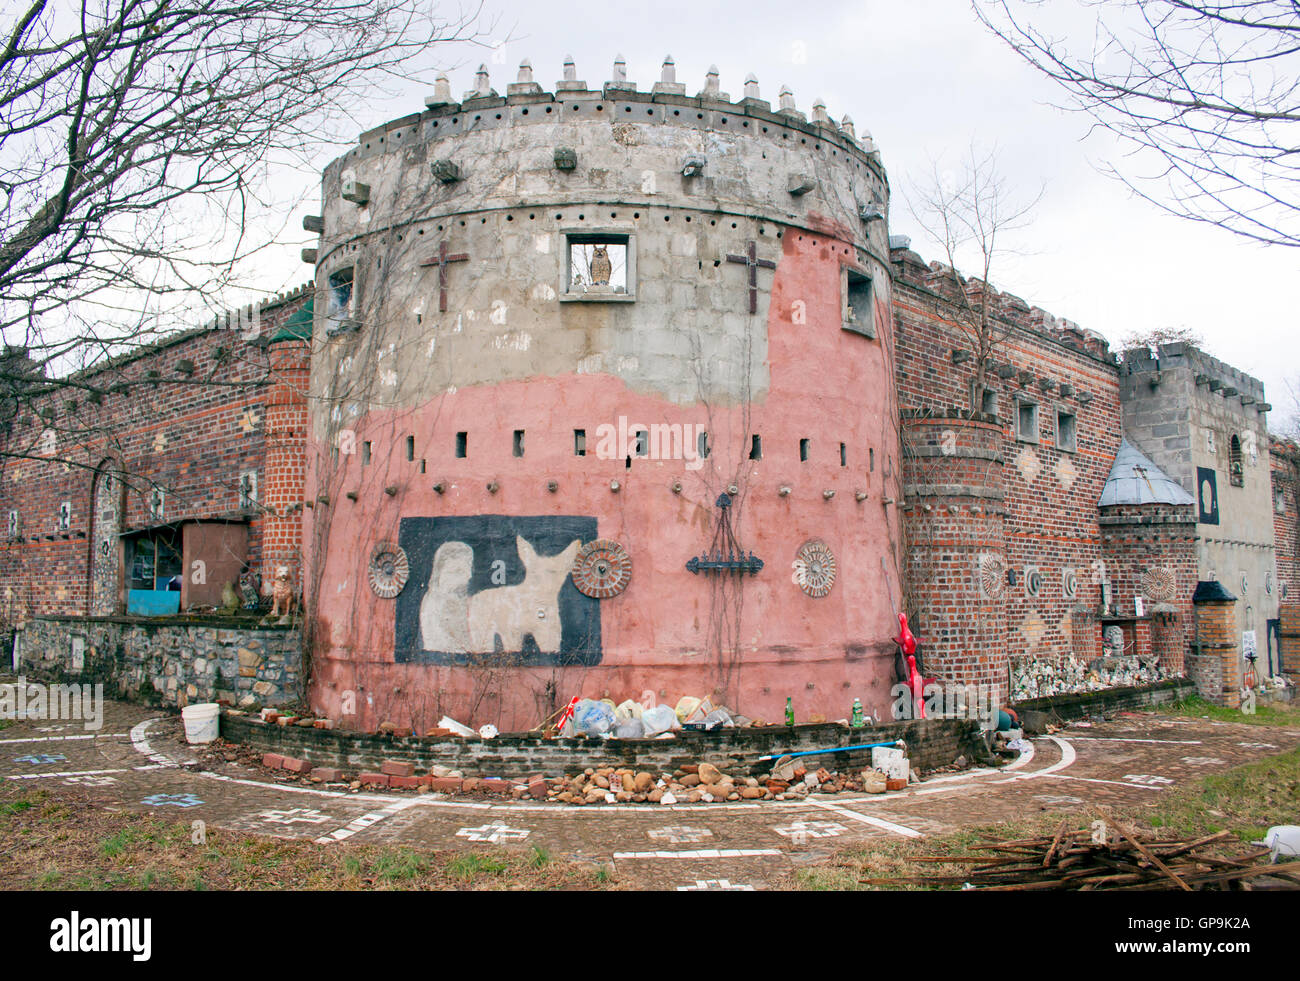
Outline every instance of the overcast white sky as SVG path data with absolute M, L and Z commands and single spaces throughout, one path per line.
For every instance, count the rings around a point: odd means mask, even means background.
M 890 233 L 912 235 L 914 247 L 928 260 L 942 257 L 937 244 L 924 242 L 904 203 L 909 182 L 925 178 L 933 160 L 957 162 L 973 141 L 998 149 L 1003 173 L 1030 196 L 1046 187 L 1030 228 L 1015 241 L 1018 250 L 991 277 L 996 286 L 1118 342 L 1126 333 L 1157 327 L 1188 327 L 1202 335 L 1208 352 L 1263 380 L 1277 427 L 1292 404 L 1284 379 L 1300 377 L 1300 334 L 1293 296 L 1300 250 L 1257 246 L 1217 229 L 1168 217 L 1095 169 L 1094 163 L 1119 160 L 1117 147 L 1105 133 L 1088 136 L 1089 119 L 1054 108 L 1062 94 L 981 27 L 964 0 L 891 0 L 690 2 L 684 0 L 497 3 L 486 10 L 496 9 L 498 49 L 430 49 L 428 64 L 407 90 L 374 100 L 356 120 L 358 131 L 420 109 L 438 68 L 449 68 L 454 93 L 470 89 L 477 64 L 488 62 L 494 88 L 503 93 L 520 60 L 528 57 L 542 86 L 551 91 L 567 54 L 574 55 L 580 77 L 595 89 L 608 79 L 617 53 L 626 57 L 630 79 L 645 90 L 656 80 L 665 54 L 673 55 L 689 94 L 701 89 L 710 64 L 719 66 L 722 90 L 739 99 L 747 72 L 758 76 L 763 97 L 775 103 L 780 85 L 789 83 L 803 112 L 821 95 L 835 119 L 851 114 L 859 134 L 870 130 L 881 150 L 894 192 Z M 297 255 L 309 236 L 290 231 L 281 264 L 263 262 L 264 293 L 288 288 L 309 278 Z M 1046 26 L 1078 27 L 1062 21 L 1059 2 L 1041 12 Z M 299 213 L 319 212 L 315 197 Z M 289 229 L 301 228 L 297 213 Z

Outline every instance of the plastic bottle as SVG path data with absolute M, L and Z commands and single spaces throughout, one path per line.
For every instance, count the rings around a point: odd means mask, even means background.
M 852 708 L 851 723 L 851 728 L 863 728 L 864 722 L 863 707 L 859 698 L 855 697 Z
M 787 702 L 785 712 L 785 717 L 786 725 L 791 726 L 795 724 L 794 714 L 792 704 L 792 696 L 787 696 Z

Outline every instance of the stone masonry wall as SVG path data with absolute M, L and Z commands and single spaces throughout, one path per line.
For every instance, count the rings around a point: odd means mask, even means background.
M 19 632 L 20 662 L 16 669 L 30 679 L 51 682 L 104 683 L 107 695 L 176 708 L 190 704 L 222 700 L 234 705 L 290 705 L 301 699 L 303 688 L 300 630 L 294 627 L 233 625 L 217 619 L 180 624 L 135 618 L 68 618 L 33 618 Z

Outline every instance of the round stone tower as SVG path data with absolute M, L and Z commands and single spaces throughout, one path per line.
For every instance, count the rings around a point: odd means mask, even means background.
M 847 717 L 855 695 L 878 714 L 888 711 L 896 614 L 900 608 L 898 430 L 888 264 L 888 182 L 873 143 L 817 103 L 808 119 L 785 90 L 774 110 L 751 77 L 734 103 L 710 71 L 702 91 L 689 96 L 669 58 L 650 93 L 629 82 L 619 59 L 612 82 L 590 89 L 569 62 L 553 94 L 534 82 L 527 62 L 501 97 L 484 71 L 458 103 L 442 78 L 426 110 L 371 131 L 324 171 L 319 247 L 304 256 L 316 264 L 304 584 L 313 667 L 313 706 L 354 726 L 433 726 L 444 712 L 467 724 L 526 730 L 577 696 L 666 700 L 704 696 L 748 716 L 780 721 L 789 696 L 798 719 Z

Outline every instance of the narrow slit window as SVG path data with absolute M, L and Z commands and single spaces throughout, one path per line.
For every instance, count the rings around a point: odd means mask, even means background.
M 362 444 L 362 465 L 369 465 L 371 461 L 371 447 L 372 445 L 370 441 L 364 441 Z
M 574 429 L 574 456 L 582 457 L 586 455 L 586 433 L 584 429 Z
M 524 457 L 524 442 L 525 430 L 514 430 L 513 435 L 512 452 L 514 457 Z
M 847 467 L 847 450 L 845 442 L 839 443 L 840 463 L 841 467 Z
M 708 434 L 707 432 L 700 432 L 697 441 L 697 455 L 702 459 L 707 459 L 710 454 L 710 448 Z
M 762 452 L 761 437 L 754 433 L 751 438 L 751 446 L 749 455 L 749 459 L 754 460 L 762 460 Z
M 1242 454 L 1241 441 L 1235 433 L 1230 439 L 1230 482 L 1232 486 L 1244 487 L 1244 467 Z
M 635 455 L 638 457 L 649 457 L 649 432 L 646 430 L 637 430 L 635 434 Z
M 467 458 L 467 432 L 457 432 L 455 439 L 455 454 L 456 458 Z
M 810 438 L 801 438 L 799 442 L 799 456 L 801 462 L 807 462 L 809 458 L 810 444 Z
M 412 435 L 408 435 L 406 439 L 406 452 L 408 461 L 414 461 L 415 445 L 415 437 Z
M 869 472 L 874 472 L 874 448 L 869 448 Z

